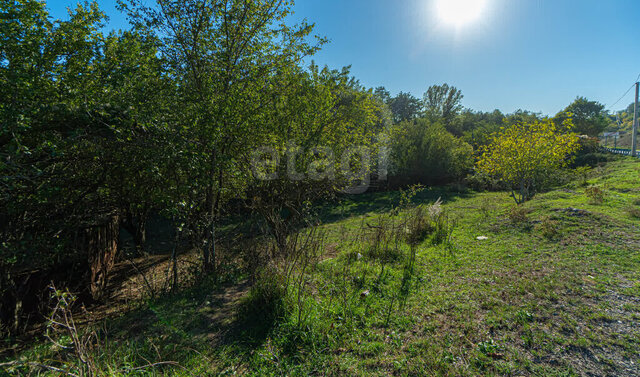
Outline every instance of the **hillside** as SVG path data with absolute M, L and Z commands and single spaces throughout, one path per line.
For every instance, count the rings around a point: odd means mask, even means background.
M 515 208 L 507 192 L 483 193 L 432 188 L 417 193 L 412 204 L 392 212 L 392 208 L 411 195 L 396 192 L 367 194 L 317 210 L 324 223 L 312 232 L 303 229 L 306 241 L 323 234 L 322 251 L 306 265 L 295 264 L 293 292 L 280 302 L 280 292 L 250 287 L 244 276 L 226 270 L 226 283 L 201 282 L 179 294 L 140 302 L 134 310 L 95 324 L 98 341 L 91 347 L 96 363 L 107 375 L 350 375 L 375 376 L 398 375 L 516 375 L 601 375 L 638 376 L 640 359 L 640 276 L 640 162 L 622 158 L 590 171 L 587 184 L 599 186 L 604 192 L 602 204 L 597 194 L 587 197 L 585 181 L 573 180 L 563 187 L 537 196 L 520 210 Z M 434 242 L 437 233 L 416 240 L 391 238 L 395 228 L 410 234 L 419 212 L 414 205 L 425 204 L 425 211 L 437 211 L 432 205 L 441 197 L 447 224 L 443 242 Z M 41 369 L 33 363 L 63 367 L 75 361 L 61 349 L 44 340 L 15 357 L 32 366 L 6 366 L 4 374 L 21 375 Z M 68 336 L 58 340 L 68 345 Z

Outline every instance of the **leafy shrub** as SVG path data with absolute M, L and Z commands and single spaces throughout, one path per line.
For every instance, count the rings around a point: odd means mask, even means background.
M 537 191 L 544 188 L 549 176 L 565 166 L 569 160 L 568 157 L 578 149 L 578 137 L 574 134 L 561 133 L 551 120 L 517 124 L 503 130 L 503 132 L 494 136 L 490 145 L 482 149 L 482 156 L 477 164 L 478 169 L 488 175 L 502 180 L 508 184 L 512 190 L 513 197 L 518 205 L 534 197 Z M 563 126 L 570 127 L 571 123 L 567 121 Z
M 442 124 L 432 123 L 425 119 L 421 119 L 414 122 L 401 122 L 393 128 L 389 137 L 394 166 L 392 175 L 397 183 L 414 183 L 433 184 L 449 182 L 461 179 L 473 168 L 473 148 L 467 143 L 448 132 Z
M 575 175 L 572 170 L 562 168 L 555 170 L 551 171 L 545 176 L 540 178 L 539 187 L 538 191 L 545 191 L 550 188 L 555 187 L 559 187 L 568 185 L 573 183 L 575 179 Z
M 582 186 L 587 186 L 588 184 L 588 178 L 592 170 L 592 168 L 588 166 L 580 166 L 574 169 L 574 173 L 578 180 L 579 180 L 579 184 Z
M 419 184 L 414 184 L 405 189 L 399 189 L 400 197 L 398 204 L 392 209 L 391 213 L 394 217 L 398 215 L 402 209 L 406 209 L 410 207 L 415 197 L 420 193 L 424 191 L 425 187 Z
M 605 194 L 602 188 L 598 186 L 590 186 L 585 190 L 585 194 L 589 199 L 591 204 L 599 205 L 603 203 L 604 201 Z
M 580 153 L 575 156 L 575 160 L 573 161 L 572 166 L 577 167 L 584 166 L 595 167 L 607 162 L 614 161 L 620 157 L 617 155 L 606 153 Z
M 470 187 L 478 191 L 501 191 L 509 189 L 507 185 L 499 179 L 484 172 L 477 169 L 475 169 L 473 173 L 466 178 L 466 184 Z
M 580 147 L 579 150 L 574 153 L 574 159 L 571 165 L 573 167 L 580 167 L 585 166 L 590 167 L 594 167 L 604 162 L 610 161 L 615 156 L 606 153 L 602 153 L 600 147 L 598 138 L 580 138 L 578 142 Z

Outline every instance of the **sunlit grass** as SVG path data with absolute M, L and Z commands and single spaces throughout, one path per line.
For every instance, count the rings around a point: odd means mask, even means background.
M 640 220 L 628 213 L 630 207 L 640 207 L 640 162 L 625 158 L 594 170 L 588 183 L 605 189 L 603 204 L 591 204 L 584 187 L 575 183 L 541 194 L 526 204 L 525 219 L 515 223 L 508 218 L 514 202 L 506 192 L 480 193 L 431 188 L 416 195 L 414 204 L 431 204 L 439 198 L 456 224 L 450 247 L 425 241 L 416 248 L 416 264 L 407 276 L 407 261 L 412 248 L 402 243 L 395 258 L 380 258 L 366 253 L 368 244 L 354 241 L 365 223 L 373 226 L 398 203 L 398 193 L 369 194 L 319 209 L 328 237 L 328 254 L 307 274 L 311 293 L 306 299 L 305 320 L 299 323 L 295 306 L 275 323 L 256 321 L 248 323 L 233 310 L 221 318 L 217 292 L 204 283 L 185 292 L 148 303 L 144 308 L 107 322 L 106 345 L 99 350 L 98 363 L 113 373 L 163 360 L 177 361 L 183 368 L 167 366 L 145 369 L 144 375 L 304 375 L 315 374 L 385 376 L 390 375 L 578 375 L 587 373 L 617 375 L 628 373 L 639 362 L 640 338 L 636 324 L 639 314 Z M 23 358 L 50 360 L 59 358 L 59 353 L 44 343 L 23 354 Z M 545 227 L 553 227 L 553 237 L 547 236 Z M 410 212 L 400 211 L 398 220 Z

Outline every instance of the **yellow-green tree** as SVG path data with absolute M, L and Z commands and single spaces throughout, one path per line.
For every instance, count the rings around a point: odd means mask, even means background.
M 483 148 L 481 157 L 477 164 L 478 169 L 483 173 L 502 180 L 511 187 L 513 197 L 518 205 L 532 198 L 541 187 L 551 174 L 563 167 L 570 161 L 572 154 L 579 149 L 578 136 L 573 133 L 561 133 L 550 119 L 528 123 L 519 123 L 506 128 L 502 128 L 500 132 L 493 135 L 490 144 Z M 563 129 L 571 129 L 572 125 L 570 118 L 563 123 Z

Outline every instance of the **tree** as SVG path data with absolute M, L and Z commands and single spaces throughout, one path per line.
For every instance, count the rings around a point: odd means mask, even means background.
M 581 135 L 586 135 L 596 137 L 602 133 L 611 123 L 605 110 L 605 105 L 595 101 L 590 101 L 584 97 L 578 97 L 576 100 L 561 112 L 557 114 L 554 120 L 557 126 L 561 126 L 564 121 L 570 118 L 574 125 L 573 131 Z
M 112 166 L 107 160 L 113 150 L 111 143 L 113 134 L 104 121 L 109 116 L 108 112 L 85 106 L 86 100 L 97 93 L 90 90 L 83 91 L 95 77 L 91 67 L 100 57 L 101 34 L 97 32 L 105 17 L 95 3 L 77 6 L 67 21 L 50 22 L 44 3 L 33 0 L 15 1 L 0 1 L 0 11 L 11 16 L 0 27 L 1 52 L 0 71 L 1 92 L 3 99 L 0 109 L 0 172 L 2 188 L 0 199 L 1 211 L 6 219 L 0 232 L 3 236 L 0 251 L 4 260 L 22 268 L 27 264 L 35 269 L 80 255 L 71 244 L 71 236 L 91 224 L 101 221 L 112 211 L 111 203 L 99 189 L 103 188 Z
M 393 119 L 395 123 L 414 120 L 419 116 L 422 109 L 422 105 L 419 99 L 418 99 L 409 93 L 401 92 L 398 95 L 390 99 L 388 103 L 393 115 Z
M 464 140 L 471 144 L 476 149 L 483 145 L 488 144 L 490 136 L 497 131 L 504 125 L 505 117 L 499 110 L 495 110 L 491 113 L 487 112 L 475 112 L 471 110 L 466 110 L 458 117 L 460 122 L 455 122 L 456 127 L 450 131 L 459 136 L 462 134 Z
M 317 200 L 330 198 L 353 185 L 353 179 L 367 181 L 371 166 L 362 166 L 363 176 L 351 177 L 344 174 L 342 157 L 353 147 L 367 146 L 368 153 L 376 155 L 376 135 L 379 130 L 380 118 L 380 104 L 375 96 L 350 77 L 348 68 L 341 70 L 321 69 L 312 64 L 308 71 L 301 70 L 296 74 L 281 78 L 289 83 L 279 94 L 280 100 L 273 112 L 269 114 L 267 132 L 264 136 L 271 154 L 275 154 L 276 165 L 263 161 L 260 154 L 254 156 L 264 168 L 254 175 L 254 180 L 250 186 L 251 208 L 265 221 L 268 234 L 273 238 L 281 255 L 286 252 L 288 237 L 302 226 L 307 225 L 309 204 Z M 270 154 L 269 159 L 273 162 L 274 156 Z M 269 179 L 260 178 L 270 175 Z
M 381 86 L 374 89 L 374 96 L 386 104 L 389 104 L 392 98 L 390 93 L 385 87 Z
M 552 120 L 544 120 L 531 123 L 517 123 L 494 135 L 490 144 L 482 149 L 482 155 L 477 164 L 478 169 L 483 173 L 502 180 L 512 188 L 512 196 L 518 205 L 531 199 L 539 189 L 543 188 L 547 181 L 548 176 L 569 163 L 570 157 L 579 147 L 577 134 L 571 133 L 561 133 Z M 564 130 L 572 127 L 570 119 L 563 123 Z
M 215 226 L 225 202 L 247 188 L 249 167 L 246 156 L 261 142 L 264 132 L 259 127 L 264 126 L 265 112 L 277 104 L 279 92 L 287 82 L 280 78 L 296 67 L 302 59 L 316 52 L 325 40 L 320 38 L 317 44 L 308 44 L 307 39 L 314 26 L 306 23 L 294 26 L 285 25 L 284 21 L 291 12 L 292 2 L 280 0 L 243 0 L 219 1 L 197 0 L 158 0 L 155 7 L 149 7 L 141 0 L 118 1 L 138 28 L 155 36 L 162 41 L 160 51 L 163 59 L 175 74 L 178 90 L 177 103 L 173 111 L 178 113 L 179 121 L 171 125 L 185 142 L 187 153 L 192 158 L 186 165 L 194 194 L 189 196 L 194 235 L 202 241 L 204 271 L 213 271 L 215 267 Z
M 544 119 L 541 113 L 537 113 L 526 110 L 518 109 L 514 113 L 506 115 L 505 124 L 509 125 L 509 126 L 521 123 L 534 123 L 540 121 Z
M 106 38 L 100 31 L 106 17 L 95 2 L 77 6 L 66 21 L 51 21 L 43 2 L 32 0 L 14 1 L 0 1 L 0 12 L 7 15 L 7 21 L 0 24 L 1 55 L 0 66 L 1 95 L 0 116 L 0 186 L 0 218 L 0 267 L 9 282 L 9 288 L 0 281 L 0 294 L 23 284 L 31 292 L 40 292 L 45 287 L 30 286 L 38 283 L 27 274 L 20 277 L 20 271 L 36 271 L 46 277 L 58 270 L 64 270 L 65 285 L 91 293 L 95 299 L 102 299 L 116 255 L 121 214 L 128 209 L 153 206 L 165 182 L 161 164 L 165 157 L 158 143 L 149 142 L 163 130 L 152 121 L 161 102 L 158 97 L 165 95 L 166 78 L 160 75 L 156 41 L 136 33 L 113 33 Z M 7 308 L 2 301 L 2 313 L 11 313 L 18 323 L 21 316 L 19 302 L 14 302 L 14 308 Z M 26 299 L 14 293 L 15 300 Z M 35 303 L 41 297 L 30 297 Z
M 451 123 L 454 117 L 459 114 L 462 109 L 461 101 L 463 98 L 462 92 L 458 89 L 445 83 L 442 85 L 436 85 L 429 87 L 424 96 L 423 102 L 426 115 L 434 120 L 441 119 L 447 124 Z

